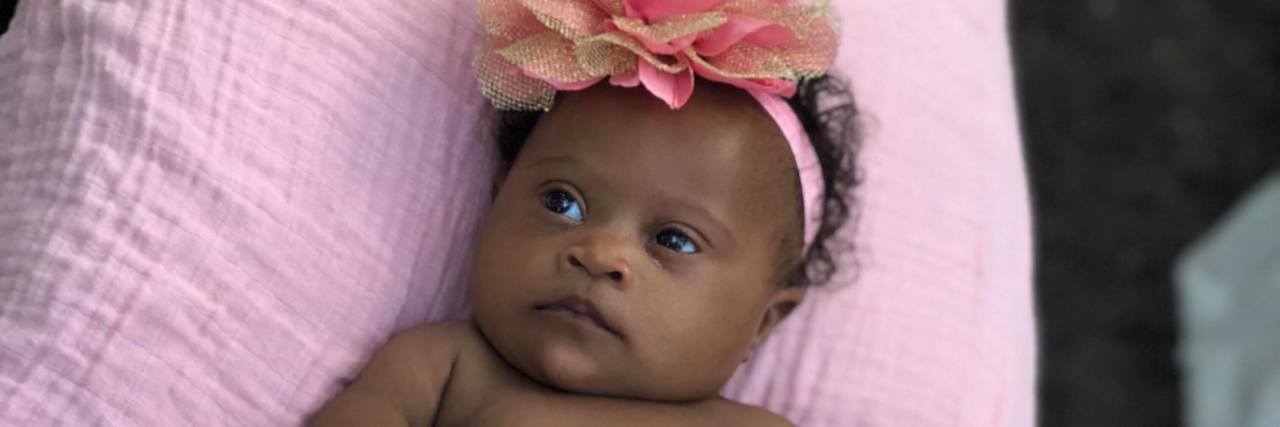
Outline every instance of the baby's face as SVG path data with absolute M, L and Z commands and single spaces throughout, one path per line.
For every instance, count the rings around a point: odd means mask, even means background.
M 793 160 L 781 133 L 762 109 L 745 93 L 700 82 L 698 90 L 684 109 L 673 111 L 643 91 L 602 86 L 566 96 L 539 124 L 501 186 L 480 236 L 471 277 L 473 314 L 484 336 L 510 364 L 537 381 L 571 392 L 668 401 L 689 400 L 713 396 L 758 341 L 803 297 L 803 290 L 779 286 L 780 269 L 799 253 L 800 216 Z

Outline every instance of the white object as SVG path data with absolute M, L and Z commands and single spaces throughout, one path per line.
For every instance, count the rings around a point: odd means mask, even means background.
M 1276 174 L 1259 186 L 1205 237 L 1191 247 L 1177 266 L 1176 277 L 1181 314 L 1182 342 L 1179 350 L 1183 369 L 1187 425 L 1195 427 L 1280 426 L 1280 274 L 1280 174 Z

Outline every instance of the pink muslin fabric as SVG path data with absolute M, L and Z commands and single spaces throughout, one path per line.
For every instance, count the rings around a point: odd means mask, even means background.
M 425 321 L 465 316 L 464 278 L 471 236 L 487 206 L 494 153 L 483 118 L 484 104 L 467 61 L 478 36 L 471 0 L 267 1 L 208 2 L 167 0 L 150 2 L 20 2 L 9 32 L 0 37 L 0 425 L 295 425 L 333 393 L 394 330 Z M 846 232 L 858 245 L 831 289 L 816 290 L 726 387 L 725 394 L 777 410 L 802 425 L 1023 426 L 1033 423 L 1034 339 L 1031 311 L 1029 218 L 1004 29 L 1004 2 L 838 1 L 844 24 L 837 72 L 849 76 L 868 119 L 861 223 Z

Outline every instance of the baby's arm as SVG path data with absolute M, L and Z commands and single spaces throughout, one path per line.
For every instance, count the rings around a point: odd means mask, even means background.
M 429 324 L 407 330 L 396 335 L 376 352 L 353 383 L 317 412 L 308 423 L 314 426 L 383 425 L 391 426 L 431 425 L 459 352 L 456 328 L 448 324 Z

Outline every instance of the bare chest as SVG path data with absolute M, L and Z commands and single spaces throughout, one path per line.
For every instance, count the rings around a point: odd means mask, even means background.
M 667 403 L 593 396 L 564 392 L 535 382 L 510 366 L 480 340 L 476 344 L 460 354 L 447 382 L 434 422 L 435 426 L 517 426 L 682 425 L 730 425 L 735 426 L 762 425 L 759 420 L 781 419 L 775 416 L 761 418 L 754 415 L 758 412 L 769 413 L 716 398 L 686 403 Z
M 485 351 L 461 360 L 452 373 L 437 415 L 435 426 L 554 426 L 599 425 L 599 423 L 576 423 L 575 419 L 580 421 L 588 417 L 581 417 L 584 407 L 576 401 L 588 398 L 560 392 L 534 382 L 513 369 L 491 352 Z

